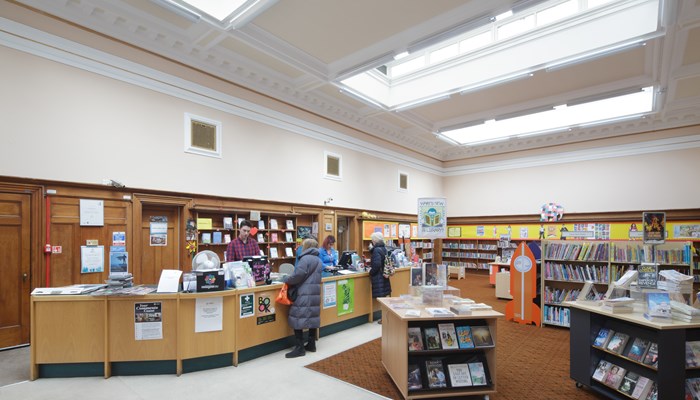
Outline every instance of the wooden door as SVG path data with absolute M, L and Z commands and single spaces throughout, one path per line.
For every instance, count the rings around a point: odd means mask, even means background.
M 10 347 L 28 343 L 29 336 L 30 263 L 31 265 L 30 246 L 31 236 L 30 196 L 21 194 L 0 193 L 0 348 Z
M 140 272 L 138 276 L 138 282 L 142 284 L 157 284 L 163 269 L 182 269 L 179 258 L 179 244 L 185 240 L 180 228 L 180 207 L 165 205 L 144 205 L 142 209 L 140 232 L 141 257 L 140 262 Z M 164 244 L 161 237 L 151 237 L 151 223 L 155 220 L 161 220 L 164 216 L 167 220 L 167 231 Z

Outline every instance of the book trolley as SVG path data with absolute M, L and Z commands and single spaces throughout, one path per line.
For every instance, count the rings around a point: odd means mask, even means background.
M 393 381 L 405 399 L 439 398 L 483 395 L 486 399 L 497 390 L 496 379 L 496 347 L 497 341 L 496 320 L 504 314 L 492 310 L 484 311 L 473 311 L 471 315 L 431 316 L 423 305 L 417 305 L 412 309 L 420 311 L 420 317 L 405 316 L 407 309 L 393 308 L 392 304 L 401 300 L 394 298 L 379 298 L 382 310 L 382 362 Z M 409 347 L 409 329 L 420 328 L 422 332 L 430 328 L 438 329 L 441 324 L 452 324 L 457 327 L 486 328 L 490 333 L 492 343 L 488 346 L 468 348 L 443 348 L 432 350 L 428 349 L 427 342 L 423 350 L 414 350 Z M 471 385 L 455 386 L 455 379 L 451 374 L 451 364 L 465 365 L 471 361 L 482 364 L 485 374 L 485 383 L 473 381 Z M 427 374 L 431 364 L 437 362 L 442 368 L 444 386 L 430 388 Z M 411 381 L 409 367 L 418 364 L 423 384 L 421 389 L 408 389 Z
M 570 377 L 575 380 L 577 386 L 584 385 L 610 399 L 625 399 L 636 398 L 597 380 L 594 376 L 602 361 L 618 366 L 628 373 L 632 372 L 655 383 L 659 399 L 670 400 L 680 400 L 685 398 L 686 379 L 700 377 L 700 368 L 686 368 L 686 342 L 700 340 L 700 323 L 685 323 L 676 321 L 664 322 L 649 321 L 639 312 L 616 314 L 603 310 L 600 306 L 573 302 L 565 302 L 571 311 L 570 342 Z M 627 334 L 629 339 L 621 348 L 619 352 L 612 351 L 606 346 L 597 345 L 596 341 L 602 328 Z M 647 359 L 636 360 L 631 348 L 636 338 L 657 344 L 657 353 L 654 364 L 646 363 Z

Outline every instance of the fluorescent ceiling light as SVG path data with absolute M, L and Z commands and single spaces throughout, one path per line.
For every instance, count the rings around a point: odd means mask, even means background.
M 438 133 L 462 145 L 470 145 L 511 138 L 535 135 L 597 124 L 610 123 L 621 120 L 643 116 L 653 111 L 654 97 L 653 87 L 647 87 L 639 91 L 598 100 L 567 106 L 559 105 L 543 111 L 538 111 L 525 115 L 494 121 L 490 120 L 480 124 L 455 129 L 451 128 L 444 128 Z

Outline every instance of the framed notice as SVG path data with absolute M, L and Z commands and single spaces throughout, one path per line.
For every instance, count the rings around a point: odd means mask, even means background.
M 81 246 L 81 273 L 87 273 L 104 272 L 104 246 Z
M 103 200 L 98 200 L 80 199 L 80 226 L 104 226 L 104 204 Z

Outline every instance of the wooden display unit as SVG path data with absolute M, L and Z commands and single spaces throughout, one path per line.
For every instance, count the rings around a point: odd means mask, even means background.
M 412 236 L 417 230 L 417 224 L 404 222 L 392 221 L 387 221 L 365 220 L 362 224 L 362 257 L 366 260 L 370 258 L 369 247 L 371 243 L 370 235 L 376 231 L 382 232 L 386 246 L 403 247 L 411 247 L 405 252 L 411 255 L 416 254 L 420 260 L 431 263 L 434 258 L 434 245 L 431 239 L 417 238 Z M 408 226 L 410 230 L 411 234 L 405 237 L 399 236 L 399 225 Z
M 497 388 L 496 379 L 496 356 L 497 340 L 496 321 L 504 315 L 495 311 L 475 311 L 472 315 L 437 318 L 429 316 L 421 305 L 414 308 L 421 310 L 421 317 L 405 317 L 406 309 L 393 309 L 390 304 L 398 299 L 379 298 L 382 310 L 382 362 L 393 381 L 405 399 L 440 398 L 479 395 L 486 395 L 496 393 Z M 437 389 L 426 389 L 414 391 L 408 391 L 408 370 L 409 362 L 421 362 L 432 359 L 464 360 L 477 355 L 485 362 L 490 378 L 490 384 L 483 386 L 449 387 Z M 462 325 L 475 326 L 488 326 L 495 346 L 467 349 L 408 351 L 408 327 L 436 326 L 440 323 L 452 323 L 456 326 Z M 444 364 L 444 375 L 449 376 L 448 366 Z
M 257 228 L 257 233 L 250 236 L 257 241 L 260 248 L 268 258 L 273 270 L 277 270 L 282 263 L 294 263 L 297 234 L 297 217 L 281 214 L 269 214 L 265 213 L 260 216 L 260 221 L 250 221 L 253 226 Z M 197 226 L 197 235 L 198 251 L 205 250 L 213 250 L 220 258 L 221 262 L 224 262 L 226 249 L 228 245 L 227 238 L 233 241 L 238 235 L 238 223 L 240 218 L 248 219 L 251 213 L 242 211 L 236 212 L 201 210 L 194 214 L 197 221 L 201 219 L 211 219 L 211 229 Z M 224 218 L 231 218 L 232 225 L 230 229 L 224 226 Z M 291 255 L 287 255 L 287 248 L 291 249 Z
M 648 321 L 640 313 L 614 314 L 603 310 L 598 306 L 568 302 L 571 312 L 570 349 L 570 377 L 579 385 L 584 385 L 610 399 L 630 399 L 626 395 L 593 379 L 592 376 L 600 361 L 604 360 L 655 381 L 658 386 L 658 398 L 666 400 L 681 400 L 685 398 L 685 379 L 700 376 L 700 370 L 687 368 L 685 362 L 685 341 L 700 341 L 700 324 L 683 323 L 679 322 L 665 323 Z M 658 369 L 635 361 L 621 355 L 593 346 L 593 342 L 603 327 L 628 334 L 630 338 L 623 353 L 624 355 L 634 339 L 638 337 L 658 343 Z

